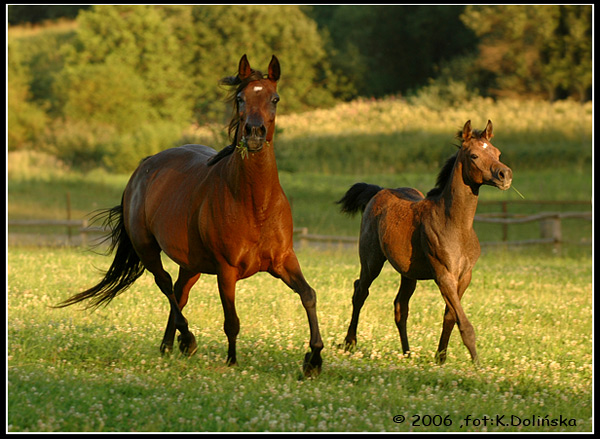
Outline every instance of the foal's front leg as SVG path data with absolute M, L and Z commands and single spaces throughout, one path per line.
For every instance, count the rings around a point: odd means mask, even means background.
M 436 280 L 446 304 L 443 327 L 439 345 L 436 355 L 436 360 L 439 364 L 443 364 L 446 359 L 447 347 L 449 339 L 455 323 L 458 325 L 463 342 L 469 351 L 473 362 L 478 365 L 479 361 L 476 349 L 475 334 L 473 326 L 468 319 L 464 311 L 460 302 L 463 295 L 471 279 L 471 273 L 469 273 L 457 281 L 454 281 L 452 275 L 442 276 Z

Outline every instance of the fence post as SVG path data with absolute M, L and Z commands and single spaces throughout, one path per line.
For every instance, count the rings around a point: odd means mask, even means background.
M 66 216 L 67 221 L 71 221 L 71 196 L 69 191 L 67 191 L 66 194 Z M 70 246 L 71 243 L 71 237 L 72 235 L 71 226 L 67 226 L 67 241 Z
M 80 230 L 81 242 L 81 246 L 85 248 L 86 246 L 87 248 L 87 234 L 88 222 L 87 218 L 82 220 L 82 225 Z
M 303 226 L 300 230 L 300 240 L 299 238 L 300 244 L 300 248 L 303 248 L 308 245 L 308 241 L 305 238 L 307 234 L 308 236 L 308 228 L 304 227 Z
M 540 231 L 542 239 L 551 239 L 555 243 L 560 243 L 562 240 L 561 221 L 560 216 L 556 215 L 557 216 L 551 216 L 540 220 Z

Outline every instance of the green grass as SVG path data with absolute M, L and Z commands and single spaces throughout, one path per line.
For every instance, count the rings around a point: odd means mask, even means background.
M 73 249 L 8 248 L 8 360 L 8 430 L 12 432 L 35 431 L 426 431 L 592 431 L 592 266 L 589 248 L 565 247 L 557 254 L 542 248 L 485 250 L 474 271 L 472 282 L 462 302 L 477 332 L 481 369 L 474 368 L 456 330 L 451 339 L 447 364 L 438 368 L 432 360 L 441 329 L 443 302 L 433 281 L 420 282 L 412 302 L 408 328 L 413 357 L 403 358 L 391 306 L 398 286 L 398 276 L 388 264 L 374 284 L 362 312 L 356 351 L 348 354 L 336 347 L 343 341 L 351 310 L 352 283 L 359 271 L 356 252 L 300 250 L 298 254 L 305 275 L 318 294 L 318 313 L 325 347 L 323 372 L 318 379 L 298 381 L 302 360 L 308 348 L 308 325 L 298 297 L 278 281 L 263 273 L 237 284 L 237 305 L 242 327 L 238 343 L 239 367 L 225 367 L 226 339 L 222 329 L 223 317 L 214 276 L 203 276 L 193 290 L 185 314 L 200 345 L 196 355 L 188 359 L 176 354 L 164 359 L 157 351 L 168 315 L 167 301 L 147 274 L 109 306 L 92 313 L 75 308 L 51 309 L 52 305 L 99 280 L 96 267 L 105 270 L 111 261 L 108 257 Z M 512 416 L 570 420 L 571 425 L 484 425 L 482 419 L 499 415 L 509 422 Z M 453 425 L 414 425 L 417 415 L 425 422 L 448 420 Z M 403 423 L 393 423 L 395 414 L 406 417 Z M 468 415 L 479 420 L 479 426 L 465 420 Z M 175 264 L 167 263 L 168 269 L 175 275 Z

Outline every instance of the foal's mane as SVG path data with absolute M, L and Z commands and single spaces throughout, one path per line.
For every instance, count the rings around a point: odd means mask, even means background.
M 453 145 L 460 149 L 456 153 L 449 157 L 443 166 L 438 175 L 436 181 L 436 186 L 427 193 L 427 198 L 433 197 L 437 196 L 442 193 L 443 189 L 445 188 L 449 181 L 461 147 L 460 143 L 459 145 Z M 484 130 L 473 130 L 472 136 L 478 139 L 481 138 L 484 133 Z M 462 140 L 463 131 L 461 130 L 456 133 L 456 139 Z
M 225 147 L 209 160 L 208 166 L 211 166 L 215 164 L 225 157 L 231 154 L 235 149 L 235 141 L 239 127 L 240 122 L 239 111 L 239 104 L 236 98 L 239 93 L 251 82 L 262 79 L 266 76 L 261 72 L 257 70 L 251 69 L 251 74 L 243 80 L 238 75 L 225 77 L 220 80 L 219 84 L 224 86 L 230 89 L 230 93 L 225 102 L 232 102 L 233 106 L 233 116 L 228 127 L 228 133 L 230 138 L 231 144 Z

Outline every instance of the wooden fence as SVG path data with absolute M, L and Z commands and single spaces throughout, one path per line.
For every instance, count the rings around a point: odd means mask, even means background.
M 476 222 L 501 224 L 503 228 L 503 239 L 498 242 L 485 242 L 481 244 L 493 244 L 502 243 L 514 245 L 541 244 L 558 244 L 564 242 L 562 232 L 562 220 L 570 218 L 592 221 L 592 211 L 580 212 L 545 212 L 528 215 L 524 214 L 510 214 L 505 207 L 503 212 L 478 214 L 474 217 Z M 107 232 L 103 228 L 89 225 L 88 220 L 9 220 L 8 225 L 22 227 L 65 227 L 68 232 L 67 244 L 72 244 L 71 238 L 74 232 L 80 236 L 81 245 L 88 245 L 88 234 L 97 234 Z M 294 228 L 295 242 L 301 246 L 313 243 L 338 244 L 354 244 L 358 243 L 358 237 L 337 236 L 310 234 L 306 227 Z M 516 241 L 508 241 L 508 226 L 518 224 L 530 223 L 539 221 L 539 238 Z

